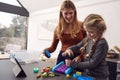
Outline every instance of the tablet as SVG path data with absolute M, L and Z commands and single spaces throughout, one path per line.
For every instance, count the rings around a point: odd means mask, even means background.
M 26 77 L 26 75 L 22 67 L 21 66 L 21 65 L 15 57 L 13 59 L 15 60 L 16 64 L 14 68 L 13 67 L 13 71 L 16 77 Z

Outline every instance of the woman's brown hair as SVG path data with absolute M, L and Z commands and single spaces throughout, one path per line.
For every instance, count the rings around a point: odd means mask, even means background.
M 67 24 L 64 19 L 62 13 L 62 11 L 66 9 L 70 9 L 74 10 L 74 19 L 72 24 L 71 22 L 71 26 L 72 26 L 70 30 L 71 37 L 74 37 L 78 30 L 79 28 L 80 30 L 80 25 L 82 25 L 82 22 L 79 22 L 77 18 L 77 13 L 76 8 L 74 4 L 71 0 L 65 0 L 62 4 L 60 10 L 59 19 L 58 24 L 55 30 L 58 37 L 58 38 L 62 37 L 62 35 L 64 32 L 65 28 Z

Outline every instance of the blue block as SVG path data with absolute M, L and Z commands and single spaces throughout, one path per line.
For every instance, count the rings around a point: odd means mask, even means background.
M 51 56 L 50 52 L 47 50 L 45 50 L 45 56 L 48 58 L 52 57 Z
M 70 66 L 65 72 L 65 74 L 70 74 L 72 72 L 72 68 Z
M 85 76 L 80 76 L 76 79 L 81 80 L 95 80 L 93 78 Z

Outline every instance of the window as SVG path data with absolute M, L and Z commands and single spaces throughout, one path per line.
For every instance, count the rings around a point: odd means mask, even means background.
M 0 50 L 4 50 L 7 44 L 11 44 L 20 45 L 22 46 L 22 49 L 26 49 L 27 47 L 27 26 L 28 28 L 27 22 L 29 14 L 27 10 L 26 12 L 26 9 L 17 2 L 19 0 L 0 0 Z M 15 9 L 12 9 L 13 8 Z

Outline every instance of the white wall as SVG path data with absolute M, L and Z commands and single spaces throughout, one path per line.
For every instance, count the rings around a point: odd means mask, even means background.
M 59 14 L 59 11 L 55 12 L 57 11 L 53 12 L 55 11 L 51 12 L 50 10 L 50 13 L 48 8 L 47 12 L 48 10 L 47 14 L 46 12 L 43 11 L 45 10 L 31 14 L 30 19 L 29 17 L 29 22 L 28 35 L 29 33 L 28 38 L 28 50 L 35 50 L 39 51 L 37 50 L 41 51 L 45 48 L 49 47 L 51 45 L 52 41 L 54 28 L 56 27 L 56 24 L 54 23 L 52 24 L 48 23 L 48 24 L 46 23 L 52 20 L 53 22 L 57 22 L 57 18 Z M 60 49 L 57 49 L 52 56 L 52 57 L 56 57 L 56 56 L 58 53 Z
M 97 13 L 101 15 L 103 15 L 101 16 L 105 19 L 107 27 L 107 32 L 106 30 L 105 36 L 108 41 L 109 45 L 110 48 L 114 48 L 115 45 L 118 45 L 120 48 L 120 42 L 119 35 L 120 37 L 119 33 L 120 27 L 119 28 L 120 24 L 119 25 L 120 21 L 120 0 L 105 0 L 103 1 L 101 0 L 101 3 L 98 3 L 96 2 L 96 4 L 90 5 L 92 4 L 81 6 L 82 7 L 78 7 L 78 11 L 79 19 L 83 19 L 82 20 L 86 17 L 85 16 L 91 13 Z M 93 0 L 96 1 L 97 1 L 97 0 Z
M 120 46 L 120 42 L 119 35 L 118 33 L 120 29 L 119 30 L 120 16 L 120 0 L 91 0 L 83 0 L 76 3 L 74 4 L 77 6 L 77 10 L 79 19 L 83 21 L 86 16 L 91 13 L 97 13 L 101 15 L 105 19 L 107 26 L 107 30 L 105 34 L 105 36 L 108 41 L 110 48 L 112 48 L 116 45 Z M 59 6 L 57 7 L 45 10 L 40 11 L 30 14 L 29 22 L 28 35 L 28 50 L 37 50 L 41 51 L 45 48 L 50 46 L 51 44 L 53 33 L 53 31 L 56 26 L 55 26 L 57 22 L 59 15 Z M 58 47 L 57 49 L 52 56 L 55 57 L 58 53 L 60 49 L 60 47 L 59 46 L 61 45 L 60 43 Z

